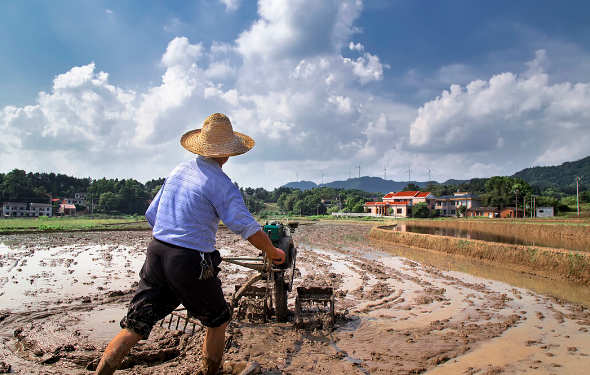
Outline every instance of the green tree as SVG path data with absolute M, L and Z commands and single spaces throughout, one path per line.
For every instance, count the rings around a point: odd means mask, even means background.
M 462 205 L 458 207 L 456 211 L 457 213 L 457 217 L 461 217 L 461 216 L 465 217 L 466 215 L 467 210 L 467 206 L 463 205 Z
M 114 193 L 109 191 L 100 195 L 99 200 L 99 205 L 107 212 L 105 213 L 110 213 L 114 211 L 117 207 L 119 204 L 119 197 Z
M 418 202 L 413 206 L 412 211 L 412 217 L 419 218 L 427 218 L 429 215 L 428 205 L 424 202 Z
M 413 183 L 408 183 L 403 189 L 402 191 L 420 191 L 420 188 L 417 184 Z

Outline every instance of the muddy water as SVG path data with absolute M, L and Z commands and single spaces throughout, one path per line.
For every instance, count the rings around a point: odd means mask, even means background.
M 113 244 L 108 245 L 92 244 L 81 246 L 77 244 L 53 247 L 48 244 L 29 244 L 18 247 L 0 243 L 0 308 L 17 311 L 54 303 L 79 298 L 91 299 L 90 295 L 107 290 L 127 290 L 137 279 L 137 274 L 144 260 L 143 252 L 132 251 L 133 247 Z
M 555 280 L 544 277 L 527 274 L 509 269 L 481 263 L 474 260 L 452 255 L 432 252 L 426 250 L 387 244 L 379 241 L 370 241 L 374 246 L 385 250 L 394 254 L 442 269 L 455 271 L 475 276 L 493 280 L 501 281 L 513 286 L 525 288 L 542 294 L 554 296 L 558 298 L 577 303 L 585 306 L 590 307 L 590 289 L 587 285 L 566 281 Z
M 225 357 L 231 361 L 256 360 L 261 366 L 263 375 L 345 374 L 401 374 L 424 373 L 487 375 L 497 373 L 587 374 L 590 363 L 590 341 L 586 338 L 590 325 L 590 313 L 583 307 L 554 299 L 477 274 L 471 275 L 452 270 L 452 264 L 460 264 L 451 258 L 437 267 L 430 267 L 433 257 L 425 252 L 418 263 L 402 247 L 386 248 L 381 243 L 365 240 L 372 226 L 355 224 L 321 224 L 300 228 L 295 238 L 298 248 L 296 286 L 331 286 L 335 289 L 337 318 L 334 330 L 307 331 L 294 329 L 292 323 L 232 321 L 228 330 L 229 339 Z M 77 301 L 44 307 L 34 303 L 29 311 L 0 311 L 0 361 L 12 365 L 13 371 L 20 374 L 61 374 L 76 375 L 87 373 L 86 366 L 98 360 L 108 340 L 119 330 L 118 324 L 132 295 L 115 293 L 118 297 L 109 297 L 116 286 L 111 282 L 87 304 Z M 14 237 L 15 241 L 0 256 L 0 278 L 7 274 L 9 282 L 31 263 L 38 263 L 39 269 L 27 273 L 35 275 L 51 269 L 52 259 L 71 259 L 70 268 L 84 257 L 77 251 L 92 253 L 93 267 L 81 266 L 71 274 L 84 287 L 80 274 L 92 273 L 89 278 L 97 289 L 110 274 L 126 280 L 126 263 L 130 261 L 137 272 L 134 258 L 142 259 L 149 233 L 81 234 L 64 241 L 45 238 Z M 202 332 L 191 337 L 156 328 L 149 339 L 132 350 L 122 374 L 193 374 L 200 369 Z M 223 255 L 248 256 L 255 252 L 249 243 L 226 231 L 218 232 L 218 246 Z M 224 285 L 230 287 L 247 279 L 251 270 L 223 263 L 221 275 Z M 32 281 L 38 288 L 54 282 L 50 276 Z M 67 294 L 85 295 L 73 289 L 56 289 Z M 49 294 L 37 294 L 37 304 L 49 299 Z M 289 306 L 292 311 L 295 294 L 289 294 Z M 36 252 L 43 252 L 43 259 L 33 258 Z M 2 291 L 6 294 L 11 285 L 6 284 Z M 67 295 L 60 295 L 58 300 L 67 300 Z M 18 279 L 24 283 L 31 278 Z
M 478 230 L 471 230 L 449 227 L 434 227 L 418 225 L 414 225 L 400 222 L 392 230 L 404 232 L 411 232 L 421 234 L 435 235 L 486 241 L 528 246 L 535 246 L 565 249 L 586 252 L 590 252 L 590 244 L 588 241 L 557 237 L 541 239 L 532 238 L 525 236 L 515 236 L 489 233 Z

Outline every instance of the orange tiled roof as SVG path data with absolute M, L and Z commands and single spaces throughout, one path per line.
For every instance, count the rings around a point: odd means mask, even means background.
M 400 191 L 402 192 L 395 193 L 395 197 L 406 197 L 404 196 L 413 197 L 415 196 L 420 192 L 416 191 Z
M 415 196 L 418 197 L 425 197 L 429 195 L 431 193 L 429 192 L 418 192 L 420 193 Z
M 393 192 L 391 192 L 387 194 L 382 198 L 384 199 L 391 198 L 396 194 Z

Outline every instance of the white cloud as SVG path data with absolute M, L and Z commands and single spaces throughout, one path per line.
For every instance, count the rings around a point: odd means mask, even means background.
M 162 59 L 162 63 L 167 67 L 175 66 L 178 65 L 189 66 L 195 62 L 202 54 L 202 44 L 191 45 L 186 37 L 177 37 L 170 42 Z
M 250 29 L 242 33 L 237 40 L 237 49 L 246 58 L 260 58 L 264 60 L 275 59 L 294 58 L 298 60 L 303 57 L 339 51 L 341 46 L 355 30 L 352 26 L 353 21 L 358 17 L 362 6 L 362 1 L 346 0 L 328 0 L 324 1 L 308 0 L 260 0 L 258 8 L 260 19 L 254 23 Z
M 226 10 L 229 11 L 235 11 L 238 9 L 241 2 L 241 0 L 220 0 L 220 2 L 224 4 L 226 6 Z

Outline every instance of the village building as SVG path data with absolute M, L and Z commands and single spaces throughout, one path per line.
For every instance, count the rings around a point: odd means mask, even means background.
M 57 215 L 64 216 L 72 215 L 76 214 L 76 208 L 74 204 L 60 203 L 57 211 Z
M 387 194 L 382 198 L 382 202 L 368 202 L 364 204 L 365 210 L 374 215 L 402 217 L 411 217 L 413 207 L 416 203 L 421 202 L 426 203 L 430 214 L 430 212 L 434 207 L 436 197 L 431 192 L 409 191 L 404 191 L 400 192 L 391 192 Z
M 33 203 L 7 202 L 3 202 L 2 216 L 7 217 L 31 217 L 48 216 L 52 216 L 51 204 L 45 203 Z
M 77 204 L 81 205 L 85 205 L 87 196 L 87 193 L 75 193 L 74 196 L 74 198 L 65 198 L 64 203 L 66 204 L 70 204 L 74 205 Z
M 536 217 L 553 217 L 554 215 L 554 207 L 537 207 L 536 210 Z
M 481 203 L 482 199 L 477 195 L 466 192 L 457 192 L 452 195 L 441 196 L 436 198 L 436 203 L 435 208 L 439 210 L 441 216 L 456 216 L 458 208 L 462 206 L 466 206 L 468 211 L 471 208 L 481 207 Z
M 525 214 L 525 212 L 523 209 L 514 207 L 506 207 L 500 211 L 500 217 L 503 218 L 523 218 Z
M 496 207 L 475 207 L 467 210 L 466 213 L 467 217 L 483 217 L 494 218 L 499 217 L 500 210 Z

